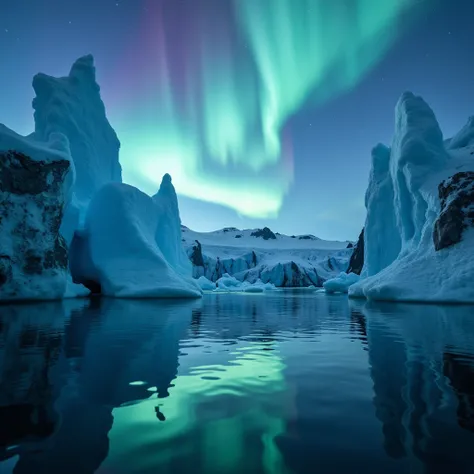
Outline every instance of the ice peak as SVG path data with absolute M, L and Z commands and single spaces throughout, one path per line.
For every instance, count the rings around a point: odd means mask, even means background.
M 88 82 L 91 83 L 96 84 L 96 70 L 94 64 L 94 57 L 90 54 L 77 59 L 74 63 L 71 68 L 69 75 L 70 78 Z
M 372 163 L 372 171 L 375 176 L 383 176 L 387 174 L 389 170 L 390 160 L 390 148 L 383 144 L 379 143 L 373 148 L 371 153 Z
M 170 174 L 167 173 L 163 176 L 162 181 L 162 185 L 165 184 L 165 185 L 172 184 L 172 179 Z

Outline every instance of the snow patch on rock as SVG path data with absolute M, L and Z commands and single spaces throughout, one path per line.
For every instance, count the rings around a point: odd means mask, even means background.
M 60 228 L 64 209 L 73 179 L 73 174 L 67 138 L 57 133 L 52 133 L 48 142 L 38 142 L 31 138 L 23 137 L 0 124 L 0 300 L 49 300 L 82 295 L 88 292 L 82 287 L 72 284 L 68 269 L 68 253 L 66 243 L 60 233 Z

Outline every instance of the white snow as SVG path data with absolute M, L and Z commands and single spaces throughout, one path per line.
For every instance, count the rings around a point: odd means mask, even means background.
M 468 121 L 462 129 L 453 137 L 448 141 L 448 149 L 454 150 L 455 149 L 464 148 L 470 145 L 474 145 L 474 116 L 469 117 Z
M 275 233 L 276 239 L 271 239 L 265 240 L 260 237 L 255 237 L 250 235 L 259 229 L 247 229 L 241 230 L 234 228 L 226 228 L 211 232 L 196 232 L 186 228 L 183 237 L 188 242 L 197 240 L 210 251 L 214 246 L 219 249 L 226 248 L 233 249 L 234 254 L 250 249 L 260 250 L 277 251 L 287 250 L 291 252 L 295 250 L 338 250 L 346 248 L 350 241 L 327 241 L 311 235 L 288 236 L 283 234 Z M 216 253 L 220 254 L 220 250 Z
M 382 167 L 374 158 L 366 202 L 367 208 L 365 253 L 366 259 L 361 280 L 349 288 L 349 295 L 353 297 L 364 297 L 375 300 L 423 301 L 436 302 L 474 302 L 474 229 L 469 229 L 464 232 L 462 241 L 450 247 L 436 251 L 433 242 L 433 227 L 440 211 L 440 203 L 437 186 L 444 180 L 461 171 L 474 170 L 473 150 L 468 147 L 447 153 L 441 132 L 433 112 L 421 98 L 405 92 L 397 104 L 395 136 L 389 157 L 385 154 Z
M 85 265 L 80 269 L 81 279 L 100 282 L 103 295 L 123 297 L 201 297 L 201 290 L 191 276 L 180 273 L 180 269 L 176 264 L 180 259 L 171 252 L 179 250 L 177 242 L 164 242 L 165 235 L 160 237 L 160 242 L 165 243 L 166 253 L 173 263 L 168 262 L 158 244 L 155 237 L 164 211 L 158 207 L 152 198 L 131 186 L 118 183 L 109 183 L 102 187 L 92 200 L 87 213 L 82 245 Z M 179 215 L 173 216 L 165 212 L 172 223 L 179 219 Z M 166 238 L 173 239 L 180 238 L 174 234 L 166 234 Z
M 25 137 L 18 134 L 7 127 L 3 124 L 0 124 L 0 152 L 12 150 L 22 153 L 35 161 L 42 161 L 49 163 L 58 160 L 66 160 L 71 163 L 71 158 L 69 144 L 67 137 L 60 133 L 52 133 L 45 142 L 37 139 L 33 136 Z M 69 177 L 64 186 L 65 194 L 69 193 L 70 188 L 73 184 L 74 176 L 72 167 L 71 166 Z
M 359 281 L 360 277 L 359 275 L 353 273 L 349 273 L 341 272 L 337 277 L 326 281 L 322 284 L 327 294 L 328 293 L 347 293 L 350 286 L 355 283 Z

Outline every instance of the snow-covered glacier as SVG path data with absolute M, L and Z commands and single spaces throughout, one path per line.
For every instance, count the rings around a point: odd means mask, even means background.
M 360 281 L 349 288 L 349 296 L 381 300 L 448 302 L 474 302 L 474 186 L 474 122 L 471 118 L 465 127 L 453 139 L 445 141 L 433 111 L 423 99 L 408 92 L 402 95 L 396 106 L 396 121 L 394 138 L 390 149 L 382 145 L 377 146 L 372 153 L 372 166 L 366 197 L 367 214 L 365 228 L 364 264 Z
M 67 201 L 74 178 L 67 137 L 58 133 L 51 133 L 47 142 L 38 142 L 31 138 L 23 137 L 0 124 L 0 300 L 54 299 L 87 294 L 88 290 L 78 285 L 73 285 L 68 268 L 68 251 L 66 243 L 60 232 L 64 206 Z
M 107 296 L 141 298 L 166 297 L 200 297 L 202 292 L 198 284 L 191 276 L 191 266 L 182 263 L 180 234 L 176 228 L 180 223 L 179 213 L 176 203 L 176 196 L 169 175 L 165 175 L 159 195 L 159 202 L 134 187 L 120 183 L 110 183 L 103 186 L 94 196 L 88 208 L 83 231 L 76 232 L 71 247 L 71 270 L 75 280 Z
M 202 276 L 213 283 L 228 274 L 239 281 L 253 284 L 257 282 L 270 283 L 278 287 L 297 287 L 322 286 L 323 282 L 347 270 L 350 258 L 354 250 L 351 241 L 326 241 L 311 235 L 288 236 L 272 232 L 269 228 L 240 230 L 235 228 L 225 228 L 219 231 L 204 233 L 195 232 L 183 226 L 182 239 L 188 255 L 193 265 L 193 277 L 198 278 Z

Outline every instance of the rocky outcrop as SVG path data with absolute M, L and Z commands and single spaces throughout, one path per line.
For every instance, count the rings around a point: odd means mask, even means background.
M 358 241 L 351 256 L 348 269 L 347 269 L 346 273 L 353 273 L 359 275 L 361 274 L 364 263 L 364 227 L 359 236 Z
M 468 171 L 458 173 L 441 183 L 438 188 L 441 207 L 441 211 L 439 216 L 434 225 L 433 234 L 433 240 L 435 248 L 438 251 L 451 246 L 461 241 L 465 229 L 469 227 L 474 227 L 474 172 Z
M 189 256 L 191 262 L 194 268 L 195 267 L 204 267 L 204 262 L 202 252 L 202 247 L 199 241 L 197 239 L 196 241 L 196 245 L 192 247 L 192 250 Z
M 320 240 L 317 237 L 311 234 L 308 234 L 304 235 L 298 236 L 298 239 L 301 240 Z
M 47 299 L 62 298 L 66 292 L 68 273 L 68 261 L 67 246 L 59 231 L 62 219 L 69 174 L 71 170 L 71 164 L 67 154 L 67 140 L 63 137 L 53 135 L 54 143 L 40 145 L 28 140 L 1 126 L 0 131 L 0 300 Z
M 264 240 L 275 239 L 277 238 L 275 234 L 267 227 L 262 228 L 264 229 L 258 229 L 255 231 L 251 233 L 251 236 L 259 238 L 263 238 Z

